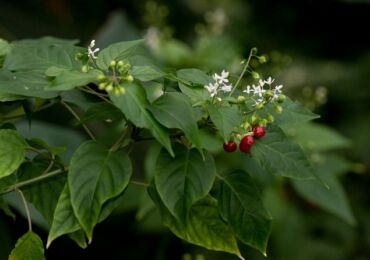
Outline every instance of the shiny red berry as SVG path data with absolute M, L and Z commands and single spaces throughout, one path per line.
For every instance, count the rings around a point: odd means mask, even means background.
M 239 147 L 240 151 L 244 153 L 248 153 L 250 152 L 252 147 L 254 143 L 254 139 L 253 136 L 244 136 L 239 145 Z
M 257 126 L 253 128 L 253 132 L 255 137 L 258 138 L 262 138 L 266 133 L 266 131 L 264 127 Z
M 225 151 L 231 153 L 231 152 L 235 152 L 237 148 L 237 144 L 233 141 L 228 141 L 228 142 L 223 144 L 223 147 Z

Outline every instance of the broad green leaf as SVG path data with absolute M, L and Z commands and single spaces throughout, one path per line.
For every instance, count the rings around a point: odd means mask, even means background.
M 80 230 L 78 230 L 69 234 L 69 237 L 74 241 L 75 241 L 78 246 L 84 249 L 87 248 L 88 245 L 86 239 L 85 234 L 81 228 Z
M 45 258 L 44 254 L 44 250 L 42 241 L 37 234 L 33 233 L 32 231 L 28 231 L 27 233 L 20 238 L 18 240 L 15 247 L 12 251 L 9 257 L 9 260 L 44 260 Z
M 0 179 L 0 192 L 4 192 L 3 191 L 17 183 L 17 178 L 15 174 L 10 174 L 12 175 L 9 175 L 5 177 Z
M 200 154 L 194 149 L 189 149 L 182 145 L 179 144 L 174 147 L 176 157 L 172 158 L 164 149 L 162 149 L 157 160 L 157 164 L 155 170 L 155 185 L 161 198 L 161 199 L 170 212 L 178 219 L 184 221 L 187 219 L 190 208 L 193 204 L 206 196 L 212 188 L 216 173 L 215 164 L 213 158 L 209 153 L 204 152 L 204 161 Z
M 264 138 L 256 140 L 251 152 L 253 158 L 268 172 L 273 175 L 282 176 L 298 179 L 313 179 L 314 177 L 311 166 L 304 152 L 301 147 L 287 138 L 280 128 L 272 126 L 267 128 L 267 132 Z
M 3 56 L 7 55 L 10 52 L 11 48 L 10 44 L 5 40 L 0 38 L 0 57 Z
M 284 130 L 287 134 L 292 136 L 298 143 L 307 148 L 311 150 L 315 150 L 322 151 L 334 149 L 346 148 L 350 146 L 350 140 L 341 135 L 334 130 L 326 126 L 313 123 L 308 123 L 306 124 L 284 128 Z
M 230 139 L 230 135 L 235 128 L 239 127 L 242 123 L 243 119 L 240 112 L 239 111 L 236 106 L 230 107 L 218 107 L 213 104 L 209 103 L 207 105 L 207 109 L 209 113 L 210 117 L 212 121 L 223 138 L 225 142 L 229 140 Z
M 133 41 L 128 41 L 116 43 L 111 45 L 99 52 L 96 62 L 99 68 L 103 70 L 107 70 L 112 60 L 124 60 L 131 56 L 137 48 L 145 42 L 142 40 L 135 40 Z
M 163 224 L 169 228 L 175 235 L 188 242 L 196 245 L 204 247 L 210 250 L 221 251 L 237 255 L 239 258 L 244 259 L 240 253 L 234 233 L 231 229 L 220 217 L 217 207 L 217 202 L 211 198 L 207 198 L 200 201 L 194 205 L 189 213 L 189 218 L 186 224 L 173 217 L 162 202 L 158 193 L 154 188 L 150 187 L 148 190 L 150 196 L 160 210 Z
M 54 212 L 53 219 L 50 230 L 48 236 L 47 245 L 46 247 L 48 248 L 53 240 L 65 234 L 69 234 L 74 232 L 78 232 L 81 228 L 79 223 L 77 219 L 74 214 L 73 209 L 71 204 L 70 195 L 68 185 L 67 183 L 64 187 L 62 192 L 59 198 Z
M 188 86 L 180 82 L 179 83 L 179 87 L 182 93 L 189 97 L 192 102 L 193 105 L 201 105 L 210 99 L 210 95 L 208 91 L 204 88 L 200 88 L 196 87 Z
M 65 176 L 59 176 L 51 179 L 47 181 L 41 182 L 37 184 L 24 189 L 23 192 L 28 202 L 32 203 L 35 207 L 41 214 L 46 220 L 50 225 L 53 220 L 53 214 L 55 210 L 59 197 L 61 193 L 66 180 Z M 18 171 L 18 175 L 19 181 L 25 181 L 29 179 L 37 177 L 44 173 L 48 166 L 48 162 L 42 162 L 33 160 L 33 162 L 26 162 L 20 167 Z
M 6 102 L 11 101 L 22 100 L 26 98 L 27 97 L 25 97 L 21 95 L 10 94 L 5 92 L 1 92 L 0 90 L 0 102 Z
M 98 76 L 103 73 L 102 72 L 98 70 L 92 69 L 85 73 L 80 71 L 74 70 L 65 70 L 59 73 L 50 83 L 48 90 L 68 90 L 72 89 L 76 87 L 84 86 L 92 82 L 96 82 Z
M 197 85 L 202 86 L 202 87 L 210 82 L 212 78 L 208 75 L 202 71 L 198 69 L 191 68 L 189 69 L 184 69 L 178 70 L 176 74 L 180 82 L 189 84 L 190 82 L 190 85 Z
M 316 164 L 314 168 L 317 174 L 330 188 L 325 187 L 323 184 L 316 180 L 300 181 L 292 181 L 294 187 L 302 197 L 326 210 L 342 219 L 351 225 L 355 225 L 356 221 L 353 214 L 346 195 L 341 183 L 339 181 L 337 175 L 346 168 L 336 166 L 344 163 L 341 160 L 331 156 L 323 159 L 323 162 Z
M 87 141 L 78 148 L 72 157 L 69 170 L 68 181 L 71 197 L 72 206 L 77 219 L 86 233 L 89 240 L 91 240 L 94 226 L 98 223 L 102 207 L 105 202 L 116 197 L 122 193 L 128 185 L 132 172 L 131 162 L 128 156 L 124 153 L 120 151 L 111 151 L 94 141 Z
M 20 136 L 17 132 L 13 130 L 1 129 L 0 132 L 0 179 L 7 176 L 12 174 L 19 167 L 23 161 L 25 156 L 25 152 L 27 145 L 25 141 L 22 136 Z
M 190 103 L 186 96 L 180 93 L 174 93 L 176 92 L 163 95 L 153 102 L 148 108 L 152 113 L 157 120 L 163 125 L 168 128 L 174 128 L 181 129 L 185 135 L 199 150 L 202 154 L 202 147 L 195 115 Z
M 294 102 L 287 97 L 285 101 L 281 106 L 283 107 L 283 111 L 281 114 L 277 114 L 274 112 L 274 108 L 273 104 L 267 105 L 267 110 L 272 114 L 274 114 L 275 119 L 275 123 L 280 126 L 283 126 L 303 123 L 320 117 L 319 115 L 313 113 L 305 107 L 296 101 L 297 102 Z
M 109 121 L 109 122 L 122 120 L 125 118 L 124 117 L 121 111 L 115 106 L 109 103 L 105 102 L 100 102 L 93 105 L 81 116 L 80 121 L 82 123 L 92 122 L 99 121 Z
M 15 72 L 11 72 L 2 68 L 0 71 L 0 92 L 8 94 L 26 96 L 45 98 L 51 98 L 57 96 L 58 93 L 53 91 L 45 91 L 44 89 L 48 86 L 49 82 L 44 75 L 43 71 L 39 71 Z
M 134 123 L 138 127 L 147 128 L 156 139 L 160 143 L 173 155 L 173 152 L 171 146 L 169 134 L 168 130 L 160 124 L 146 108 L 148 107 L 149 103 L 146 96 L 145 91 L 141 85 L 136 84 L 126 84 L 126 93 L 118 97 L 110 93 L 110 97 L 114 104 L 123 112 L 127 119 Z
M 270 230 L 271 218 L 267 211 L 264 208 L 260 193 L 256 187 L 251 177 L 246 172 L 238 170 L 230 173 L 222 179 L 219 192 L 218 203 L 222 217 L 225 219 L 232 228 L 238 238 L 244 243 L 257 249 L 266 255 L 266 249 Z
M 136 79 L 143 81 L 149 81 L 160 78 L 164 76 L 164 73 L 152 66 L 133 66 L 129 72 L 129 74 L 133 76 Z
M 51 66 L 68 69 L 80 69 L 82 65 L 80 61 L 75 60 L 75 54 L 84 49 L 68 44 L 61 44 L 52 42 L 35 40 L 30 42 L 24 41 L 16 42 L 12 47 L 12 51 L 8 54 L 4 63 L 4 68 L 11 71 L 27 71 L 40 70 L 44 71 Z

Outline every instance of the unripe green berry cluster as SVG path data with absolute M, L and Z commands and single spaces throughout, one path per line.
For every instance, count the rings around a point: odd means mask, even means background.
M 112 60 L 109 65 L 109 72 L 107 75 L 103 74 L 99 75 L 97 79 L 99 83 L 99 89 L 114 93 L 114 95 L 119 96 L 125 94 L 126 90 L 124 86 L 124 83 L 128 82 L 132 82 L 134 80 L 133 76 L 129 74 L 129 69 L 130 71 L 131 66 L 130 64 L 121 60 L 119 61 Z

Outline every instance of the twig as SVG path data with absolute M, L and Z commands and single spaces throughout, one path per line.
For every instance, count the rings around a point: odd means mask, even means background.
M 26 200 L 23 193 L 20 189 L 16 189 L 16 190 L 20 195 L 23 202 L 27 217 L 28 223 L 29 232 L 30 231 L 32 231 L 32 224 L 30 212 L 27 201 Z
M 252 50 L 254 49 L 251 49 L 249 55 L 249 56 L 246 62 L 242 72 L 239 77 L 235 85 L 232 90 L 229 94 L 228 96 L 230 97 L 233 93 L 237 87 L 244 75 L 247 70 L 251 59 L 253 55 L 253 51 Z

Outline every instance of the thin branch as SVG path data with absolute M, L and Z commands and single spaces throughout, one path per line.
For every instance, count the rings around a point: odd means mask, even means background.
M 89 87 L 87 86 L 80 88 L 82 92 L 83 91 L 87 93 L 95 95 L 104 101 L 108 103 L 112 104 L 112 102 L 110 100 L 106 98 L 107 96 L 107 95 L 97 92 Z
M 57 176 L 66 171 L 68 169 L 57 169 L 59 170 L 52 171 L 50 172 L 31 179 L 21 182 L 15 184 L 0 192 L 0 196 L 17 190 L 19 189 L 33 184 L 44 180 L 49 178 Z
M 23 193 L 20 189 L 16 189 L 16 190 L 20 195 L 23 202 L 27 217 L 28 223 L 29 232 L 30 231 L 32 231 L 32 224 L 30 212 L 27 201 L 26 200 Z
M 150 185 L 150 184 L 138 181 L 135 181 L 131 180 L 130 183 L 136 185 L 145 187 L 149 187 Z
M 235 85 L 232 90 L 229 94 L 228 96 L 230 97 L 233 94 L 240 82 L 243 77 L 249 66 L 250 61 L 253 55 L 252 53 L 253 53 L 252 49 L 251 48 L 249 55 L 249 56 L 246 62 L 242 72 L 239 77 Z
M 81 119 L 80 118 L 77 114 L 68 104 L 63 101 L 60 102 L 70 111 L 70 112 L 78 121 L 79 122 L 81 123 Z M 95 141 L 96 139 L 92 132 L 90 130 L 86 125 L 82 123 L 82 125 L 87 134 L 89 135 L 91 139 Z

